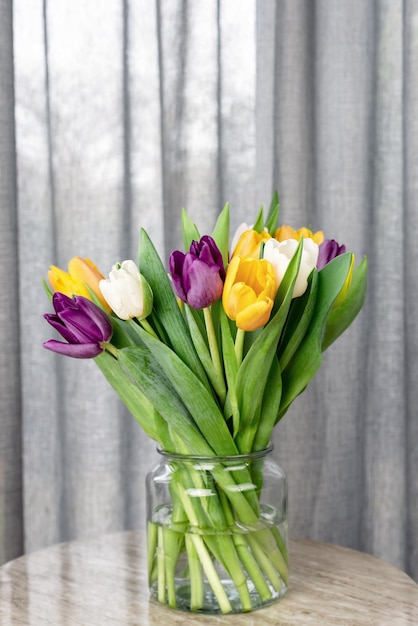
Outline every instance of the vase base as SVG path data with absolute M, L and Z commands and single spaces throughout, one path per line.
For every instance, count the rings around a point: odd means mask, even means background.
M 277 601 L 284 596 L 287 590 L 287 586 L 283 582 L 281 588 L 277 591 L 270 585 L 268 585 L 271 594 L 268 599 L 262 600 L 256 588 L 249 581 L 248 584 L 249 595 L 251 600 L 251 608 L 243 608 L 241 602 L 240 596 L 233 582 L 229 580 L 222 580 L 221 583 L 230 604 L 231 610 L 225 611 L 222 610 L 210 585 L 205 582 L 203 586 L 201 600 L 198 607 L 191 606 L 191 585 L 182 578 L 180 579 L 175 579 L 175 598 L 170 602 L 160 602 L 158 598 L 158 582 L 154 583 L 150 590 L 151 597 L 156 601 L 169 607 L 180 611 L 191 612 L 203 614 L 213 614 L 238 613 L 249 612 L 263 608 Z

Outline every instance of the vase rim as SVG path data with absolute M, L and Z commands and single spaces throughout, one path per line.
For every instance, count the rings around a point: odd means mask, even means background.
M 206 462 L 208 463 L 216 461 L 218 463 L 233 461 L 234 462 L 239 461 L 259 459 L 262 458 L 271 453 L 274 447 L 271 442 L 267 447 L 261 450 L 247 453 L 242 453 L 231 455 L 207 455 L 185 454 L 166 451 L 159 447 L 157 447 L 157 452 L 167 460 L 192 461 Z

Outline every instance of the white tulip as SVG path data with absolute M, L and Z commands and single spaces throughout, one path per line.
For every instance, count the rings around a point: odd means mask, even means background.
M 108 279 L 100 281 L 99 286 L 102 294 L 107 303 L 118 317 L 124 320 L 135 318 L 142 319 L 148 316 L 152 310 L 153 298 L 151 289 L 145 278 L 140 274 L 134 261 L 130 260 L 126 260 L 113 266 Z
M 290 239 L 280 242 L 272 238 L 265 243 L 263 254 L 263 258 L 269 261 L 273 266 L 278 287 L 280 285 L 290 261 L 295 253 L 299 243 L 296 239 Z M 292 298 L 301 296 L 307 290 L 307 280 L 311 272 L 316 266 L 319 250 L 319 246 L 310 238 L 304 238 L 303 243 L 303 248 L 300 266 L 293 292 Z

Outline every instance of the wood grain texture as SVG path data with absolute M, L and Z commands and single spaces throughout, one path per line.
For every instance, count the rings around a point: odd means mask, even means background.
M 360 626 L 402 626 L 418 624 L 418 585 L 405 574 L 389 564 L 366 554 L 332 545 L 294 538 L 290 544 L 291 576 L 290 589 L 285 597 L 273 605 L 251 613 L 222 616 L 197 615 L 169 609 L 149 599 L 146 572 L 146 546 L 144 532 L 131 531 L 101 537 L 86 541 L 77 541 L 53 546 L 44 550 L 32 553 L 5 564 L 0 570 L 0 626 L 94 626 L 121 625 L 156 626 L 171 625 L 192 626 L 197 624 L 259 626 L 335 625 Z

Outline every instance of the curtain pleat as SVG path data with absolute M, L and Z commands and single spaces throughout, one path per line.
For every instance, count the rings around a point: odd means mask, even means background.
M 1 0 L 0 5 L 0 261 L 1 265 L 0 280 L 1 291 L 0 320 L 1 345 L 0 356 L 0 563 L 20 555 L 23 548 L 21 428 L 22 424 L 20 380 L 19 298 L 18 294 L 19 274 L 17 212 L 14 107 L 13 51 L 12 8 L 11 3 Z
M 418 579 L 418 396 L 418 299 L 415 284 L 418 184 L 418 78 L 418 10 L 415 1 L 367 3 L 360 0 L 282 0 L 221 0 L 199 3 L 188 0 L 77 0 L 57 2 L 14 0 L 14 63 L 17 177 L 17 206 L 13 114 L 12 16 L 9 1 L 0 0 L 0 185 L 1 203 L 0 256 L 7 273 L 0 310 L 3 349 L 0 355 L 0 554 L 1 560 L 60 541 L 145 525 L 144 476 L 157 457 L 154 443 L 148 440 L 91 362 L 77 362 L 46 352 L 41 345 L 51 334 L 41 315 L 50 307 L 41 285 L 51 263 L 64 268 L 72 256 L 90 257 L 105 274 L 116 261 L 137 257 L 138 232 L 144 226 L 165 261 L 172 249 L 181 247 L 180 212 L 184 205 L 203 233 L 210 232 L 220 208 L 230 201 L 232 228 L 251 219 L 260 204 L 267 206 L 274 188 L 280 192 L 282 223 L 319 229 L 354 251 L 358 263 L 365 253 L 369 258 L 369 287 L 365 308 L 348 332 L 324 354 L 323 367 L 274 432 L 275 456 L 289 475 L 291 533 L 360 549 L 386 559 Z

